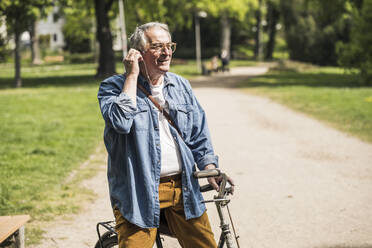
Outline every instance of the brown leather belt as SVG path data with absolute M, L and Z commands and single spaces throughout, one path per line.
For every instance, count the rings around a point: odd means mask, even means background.
M 181 180 L 182 178 L 181 174 L 178 174 L 169 176 L 161 177 L 160 179 L 160 183 L 164 183 L 172 181 L 172 180 L 175 181 Z

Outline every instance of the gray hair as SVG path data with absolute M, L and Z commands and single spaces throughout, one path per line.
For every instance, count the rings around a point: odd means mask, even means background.
M 167 24 L 156 22 L 151 22 L 138 26 L 137 26 L 134 32 L 130 37 L 129 39 L 130 45 L 130 47 L 136 49 L 140 51 L 144 51 L 148 41 L 145 35 L 146 31 L 152 28 L 160 28 L 168 32 L 169 36 L 171 37 Z

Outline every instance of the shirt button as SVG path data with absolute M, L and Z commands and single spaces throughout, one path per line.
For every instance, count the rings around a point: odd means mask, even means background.
M 186 187 L 184 187 L 184 191 L 188 191 L 188 188 Z

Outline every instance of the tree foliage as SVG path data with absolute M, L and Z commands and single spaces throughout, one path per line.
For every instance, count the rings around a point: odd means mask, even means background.
M 200 0 L 195 4 L 195 8 L 199 10 L 204 10 L 211 14 L 211 15 L 220 19 L 221 35 L 220 41 L 221 53 L 224 49 L 228 53 L 228 57 L 230 57 L 231 43 L 231 36 L 232 22 L 237 21 L 242 22 L 246 20 L 247 14 L 253 9 L 257 8 L 259 4 L 259 0 L 217 0 L 213 1 L 209 0 Z
M 226 14 L 229 18 L 233 18 L 241 21 L 245 20 L 247 14 L 250 10 L 258 7 L 258 0 L 214 0 L 216 1 L 210 0 L 201 0 L 196 2 L 195 7 L 198 9 L 204 10 L 210 13 L 211 15 L 220 17 L 222 14 Z
M 49 9 L 52 5 L 53 0 L 2 0 L 0 3 L 0 15 L 5 16 L 7 28 L 10 34 L 20 33 L 29 29 L 33 22 L 37 19 L 45 15 L 45 14 Z
M 351 32 L 350 43 L 339 42 L 337 46 L 340 57 L 339 60 L 340 64 L 347 68 L 359 68 L 362 80 L 366 83 L 372 83 L 372 37 L 371 33 L 372 27 L 372 0 L 364 0 L 362 5 L 357 6 L 354 2 L 354 8 L 350 8 L 353 18 L 353 23 Z
M 247 12 L 252 10 L 257 4 L 257 0 L 218 0 L 216 1 L 208 0 L 141 0 L 133 1 L 125 0 L 124 3 L 125 7 L 126 23 L 128 33 L 132 33 L 136 26 L 151 21 L 157 21 L 167 23 L 172 31 L 176 31 L 177 37 L 183 39 L 179 43 L 194 44 L 195 40 L 193 36 L 193 25 L 195 16 L 200 11 L 204 11 L 208 13 L 208 19 L 200 22 L 210 23 L 209 19 L 217 23 L 220 27 L 221 31 L 216 32 L 214 28 L 215 23 L 212 23 L 212 26 L 208 26 L 208 30 L 205 30 L 206 33 L 211 33 L 212 37 L 203 36 L 202 43 L 213 38 L 213 44 L 215 43 L 216 37 L 221 47 L 224 39 L 231 40 L 230 36 L 226 37 L 222 27 L 225 22 L 221 22 L 222 18 L 226 18 L 230 22 L 228 28 L 229 29 L 233 28 L 235 22 L 243 22 L 247 20 Z M 221 35 L 219 40 L 217 33 Z M 188 34 L 183 35 L 184 32 L 188 32 Z M 182 51 L 178 50 L 177 54 Z M 189 49 L 187 52 L 190 53 Z
M 326 1 L 320 0 L 281 0 L 281 9 L 285 30 L 285 36 L 291 59 L 319 64 L 321 65 L 337 63 L 337 56 L 335 46 L 336 42 L 341 41 L 347 41 L 349 38 L 350 20 L 346 14 L 348 5 L 344 0 L 330 0 Z
M 77 53 L 88 52 L 92 49 L 90 45 L 92 40 L 94 40 L 93 25 L 95 21 L 94 16 L 94 9 L 93 2 L 89 0 L 78 1 L 66 0 L 63 2 L 61 2 L 64 18 L 65 16 L 65 23 L 63 27 L 63 33 L 65 38 L 67 50 L 73 53 Z
M 267 41 L 264 51 L 266 59 L 271 59 L 275 46 L 276 26 L 280 21 L 284 26 L 284 35 L 291 59 L 319 64 L 336 64 L 339 59 L 344 66 L 359 66 L 360 61 L 365 61 L 367 55 L 361 52 L 361 44 L 368 43 L 368 20 L 366 10 L 362 11 L 372 0 L 261 0 L 262 6 L 261 20 L 268 23 L 262 30 L 268 32 L 261 41 L 260 47 L 264 47 L 262 42 Z M 174 33 L 178 43 L 188 45 L 182 53 L 192 56 L 195 42 L 194 38 L 193 25 L 198 12 L 203 11 L 208 12 L 208 18 L 200 20 L 202 35 L 203 54 L 209 48 L 209 55 L 219 53 L 218 48 L 230 51 L 230 46 L 252 46 L 255 35 L 256 13 L 260 0 L 123 0 L 125 8 L 125 19 L 128 34 L 133 32 L 136 26 L 151 21 L 166 22 Z M 100 59 L 97 75 L 109 75 L 115 72 L 114 55 L 112 48 L 113 32 L 111 32 L 113 21 L 118 15 L 118 9 L 117 0 L 59 0 L 63 10 L 66 22 L 63 29 L 68 49 L 71 53 L 88 51 L 95 34 L 100 45 Z M 30 25 L 53 0 L 2 0 L 0 4 L 1 15 L 6 15 L 10 33 L 14 34 L 15 30 L 27 30 Z M 339 53 L 336 52 L 335 43 L 338 43 Z M 368 69 L 362 69 L 365 75 Z M 353 24 L 352 34 L 350 37 L 350 31 Z M 97 34 L 93 32 L 96 25 Z M 181 52 L 179 48 L 177 55 Z
M 126 22 L 128 32 L 133 32 L 136 26 L 147 22 L 156 21 L 160 22 L 167 23 L 170 29 L 170 30 L 181 29 L 185 27 L 189 28 L 192 26 L 193 16 L 195 8 L 195 0 L 139 0 L 135 1 L 125 0 L 124 2 L 125 6 Z

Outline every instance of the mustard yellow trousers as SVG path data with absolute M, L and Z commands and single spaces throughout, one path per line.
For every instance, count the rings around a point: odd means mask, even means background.
M 182 196 L 182 183 L 179 177 L 170 177 L 170 179 L 159 184 L 159 195 L 160 207 L 164 213 L 170 230 L 177 238 L 182 248 L 215 248 L 216 244 L 206 211 L 201 217 L 188 220 L 185 219 Z M 152 248 L 155 242 L 157 229 L 155 228 L 143 229 L 129 222 L 123 217 L 118 209 L 114 208 L 114 214 L 116 221 L 116 226 L 115 228 L 118 234 L 119 248 Z

